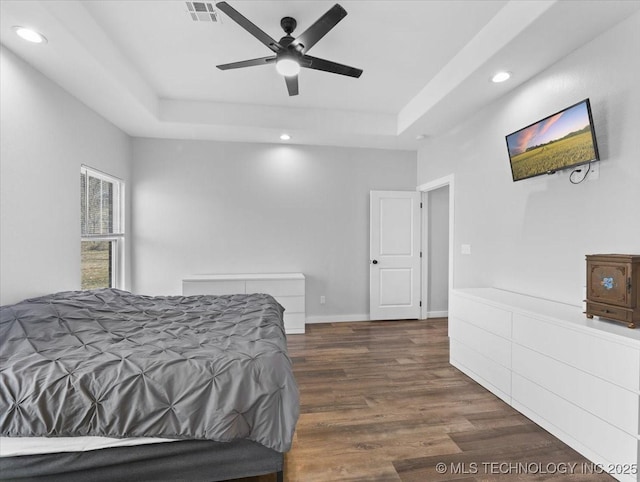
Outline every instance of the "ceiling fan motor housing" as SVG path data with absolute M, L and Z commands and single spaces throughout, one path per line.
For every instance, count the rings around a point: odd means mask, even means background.
M 283 17 L 281 20 L 280 25 L 287 35 L 290 35 L 295 29 L 297 25 L 297 23 L 295 19 L 291 17 Z

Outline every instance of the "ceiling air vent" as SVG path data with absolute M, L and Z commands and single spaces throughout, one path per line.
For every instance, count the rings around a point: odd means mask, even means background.
M 218 13 L 213 3 L 207 2 L 193 2 L 187 1 L 186 4 L 190 15 L 193 21 L 218 22 Z

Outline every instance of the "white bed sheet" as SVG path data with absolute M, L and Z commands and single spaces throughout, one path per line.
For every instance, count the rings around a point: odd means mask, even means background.
M 122 439 L 105 437 L 91 436 L 86 436 L 82 437 L 0 437 L 0 457 L 67 452 L 77 452 L 124 446 L 130 446 L 159 443 L 171 442 L 178 441 L 175 439 L 153 438 L 149 437 L 131 438 L 126 438 Z

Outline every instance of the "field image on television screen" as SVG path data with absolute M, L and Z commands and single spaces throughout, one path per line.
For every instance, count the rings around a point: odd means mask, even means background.
M 506 138 L 511 164 L 513 179 L 518 180 L 566 168 L 597 159 L 597 148 L 594 137 L 588 99 L 507 136 Z

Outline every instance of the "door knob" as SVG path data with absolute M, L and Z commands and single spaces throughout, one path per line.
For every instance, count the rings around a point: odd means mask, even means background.
M 372 264 L 378 264 L 378 261 L 374 259 L 373 261 L 372 259 Z

